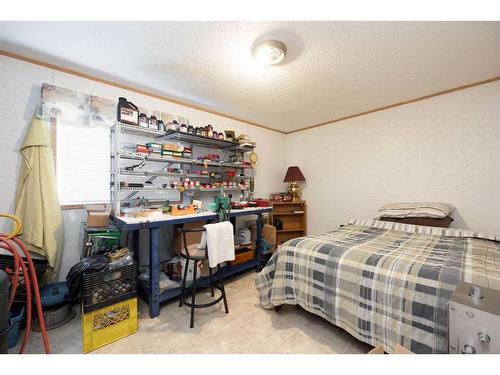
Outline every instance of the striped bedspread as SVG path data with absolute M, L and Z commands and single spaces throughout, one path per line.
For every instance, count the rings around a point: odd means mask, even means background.
M 358 339 L 374 346 L 382 344 L 387 352 L 392 352 L 393 345 L 398 344 L 416 353 L 447 353 L 447 303 L 460 279 L 482 286 L 500 289 L 500 243 L 493 238 L 471 232 L 423 227 L 412 225 L 366 220 L 345 225 L 338 230 L 328 234 L 307 236 L 291 240 L 281 245 L 257 277 L 256 286 L 260 294 L 260 305 L 265 308 L 287 304 L 296 304 L 342 328 Z

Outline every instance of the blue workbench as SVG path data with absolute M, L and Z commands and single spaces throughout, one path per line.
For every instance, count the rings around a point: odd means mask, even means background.
M 132 231 L 144 229 L 148 229 L 150 238 L 149 261 L 149 285 L 139 282 L 139 286 L 142 292 L 147 296 L 149 304 L 149 314 L 151 318 L 159 316 L 159 303 L 167 301 L 176 298 L 180 295 L 180 288 L 170 289 L 160 293 L 159 282 L 160 263 L 159 248 L 160 227 L 179 225 L 192 222 L 207 221 L 213 221 L 218 219 L 218 215 L 211 212 L 203 212 L 197 214 L 177 216 L 164 215 L 160 218 L 123 218 L 111 217 L 114 224 L 123 231 Z M 252 215 L 257 215 L 256 238 L 256 258 L 245 263 L 221 268 L 224 279 L 235 274 L 253 268 L 259 270 L 262 266 L 262 214 L 272 212 L 272 207 L 257 207 L 231 210 L 230 214 L 231 218 Z M 203 278 L 200 281 L 200 286 L 209 281 Z

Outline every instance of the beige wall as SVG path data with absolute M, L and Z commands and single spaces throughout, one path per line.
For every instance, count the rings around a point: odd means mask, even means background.
M 349 218 L 373 218 L 378 208 L 386 202 L 427 201 L 438 201 L 449 202 L 455 206 L 453 227 L 474 229 L 500 235 L 500 81 L 461 91 L 308 130 L 287 135 L 287 164 L 299 166 L 307 180 L 303 187 L 303 197 L 308 203 L 308 230 L 310 234 L 333 230 Z
M 50 83 L 61 87 L 115 100 L 122 95 L 139 106 L 170 113 L 189 118 L 193 124 L 212 124 L 218 129 L 232 127 L 239 133 L 244 133 L 257 142 L 256 152 L 259 157 L 256 169 L 255 184 L 255 197 L 267 197 L 271 192 L 278 191 L 282 188 L 281 180 L 275 176 L 281 176 L 286 167 L 286 140 L 283 134 L 254 126 L 198 110 L 167 102 L 79 77 L 3 56 L 0 56 L 0 139 L 2 143 L 0 154 L 0 163 L 2 170 L 0 174 L 0 212 L 13 212 L 17 180 L 21 159 L 18 150 L 24 139 L 30 121 L 38 100 L 42 83 Z M 63 215 L 65 227 L 65 248 L 62 263 L 61 277 L 65 277 L 68 268 L 78 260 L 78 242 L 79 226 L 84 217 L 82 210 L 64 210 Z M 10 228 L 3 220 L 0 224 L 0 230 L 4 231 Z

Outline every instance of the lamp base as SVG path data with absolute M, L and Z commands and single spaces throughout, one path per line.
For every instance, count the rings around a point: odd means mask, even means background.
M 299 185 L 298 185 L 296 181 L 292 181 L 289 186 L 288 189 L 289 194 L 293 195 L 292 196 L 292 201 L 295 202 L 301 202 L 301 198 L 300 197 L 301 193 L 301 189 Z

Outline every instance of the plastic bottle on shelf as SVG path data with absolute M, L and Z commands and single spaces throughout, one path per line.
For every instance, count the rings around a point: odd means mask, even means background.
M 158 130 L 158 126 L 156 117 L 154 116 L 150 116 L 149 121 L 149 128 L 151 129 Z
M 162 120 L 158 120 L 157 122 L 158 126 L 158 130 L 164 132 L 165 130 L 165 125 L 163 121 Z
M 167 130 L 171 130 L 175 131 L 179 130 L 178 123 L 176 120 L 174 120 L 168 124 L 167 129 Z
M 126 98 L 122 97 L 119 97 L 117 108 L 117 121 L 120 122 L 132 125 L 138 125 L 138 121 L 139 111 L 138 107 L 131 102 L 128 102 Z
M 138 121 L 138 124 L 140 127 L 149 128 L 149 121 L 147 115 L 143 113 L 140 113 Z

